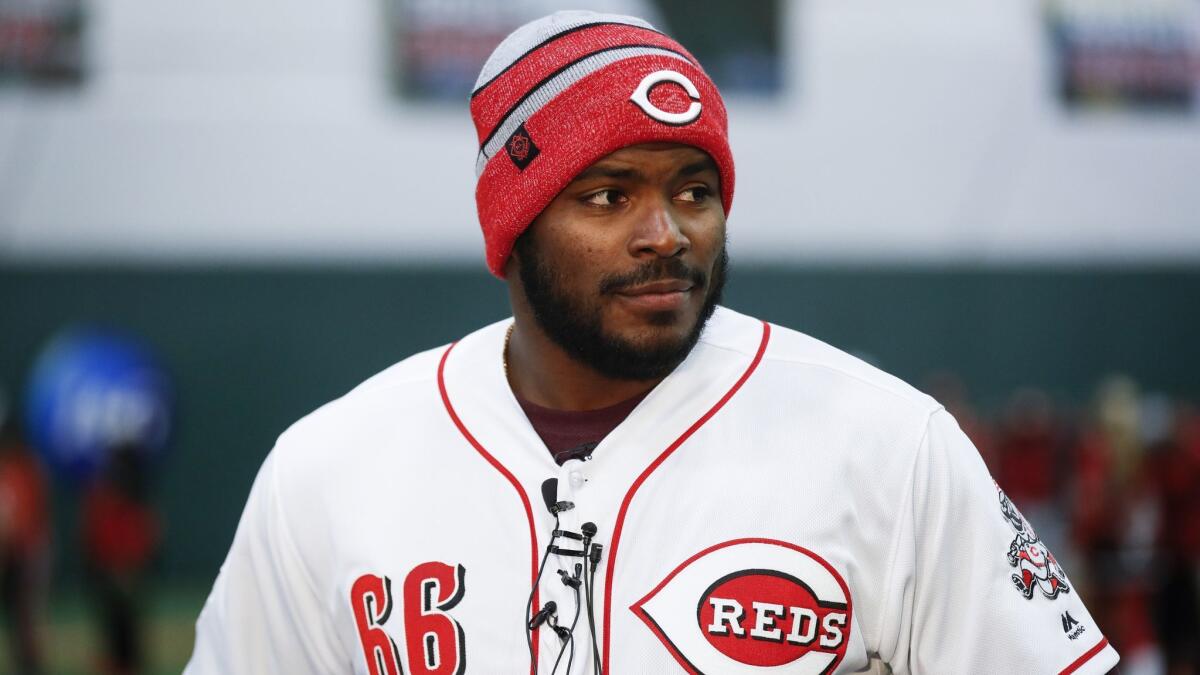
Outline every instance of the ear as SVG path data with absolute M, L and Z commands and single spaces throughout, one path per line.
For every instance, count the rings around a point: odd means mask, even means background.
M 519 280 L 520 253 L 515 245 L 505 264 L 504 271 L 505 280 L 511 284 L 515 280 Z
M 514 241 L 508 258 L 505 264 L 505 278 L 510 281 L 519 277 L 519 271 L 522 259 L 532 244 L 533 230 L 538 221 L 535 219 L 518 235 Z

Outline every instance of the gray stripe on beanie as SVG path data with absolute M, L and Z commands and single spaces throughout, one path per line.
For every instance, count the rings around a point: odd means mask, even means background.
M 482 174 L 489 159 L 502 149 L 512 134 L 541 108 L 578 81 L 610 64 L 633 57 L 653 55 L 667 56 L 687 63 L 691 63 L 686 57 L 667 49 L 648 47 L 625 47 L 601 52 L 581 60 L 549 80 L 541 86 L 531 92 L 525 100 L 498 124 L 490 139 L 477 155 L 476 172 L 477 178 Z
M 651 24 L 639 18 L 625 15 L 601 13 L 583 10 L 568 10 L 557 12 L 525 24 L 514 31 L 499 44 L 484 65 L 472 91 L 476 91 L 537 46 L 562 33 L 591 24 L 616 23 L 656 30 Z

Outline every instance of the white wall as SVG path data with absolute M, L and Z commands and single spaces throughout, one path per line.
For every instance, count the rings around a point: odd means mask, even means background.
M 465 107 L 405 107 L 390 97 L 383 62 L 383 0 L 107 0 L 92 4 L 92 76 L 82 91 L 56 94 L 0 89 L 0 260 L 424 260 L 433 255 L 479 261 L 482 247 L 473 204 L 474 134 Z M 791 5 L 789 93 L 776 102 L 730 101 L 732 142 L 739 174 L 730 234 L 738 258 L 856 261 L 1200 261 L 1200 118 L 1110 114 L 1069 115 L 1058 108 L 1050 89 L 1037 0 L 910 0 L 902 4 L 856 0 L 809 0 Z

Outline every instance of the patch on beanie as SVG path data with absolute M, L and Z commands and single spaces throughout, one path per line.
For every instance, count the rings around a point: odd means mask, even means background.
M 505 143 L 505 148 L 509 157 L 522 172 L 541 152 L 522 124 L 514 132 Z

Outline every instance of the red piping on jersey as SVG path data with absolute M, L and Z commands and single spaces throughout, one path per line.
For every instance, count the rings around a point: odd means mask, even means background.
M 604 675 L 610 675 L 610 637 L 613 578 L 618 547 L 625 517 L 633 497 L 645 480 L 677 449 L 693 434 L 718 412 L 741 387 L 756 369 L 764 355 L 770 336 L 770 325 L 764 321 L 761 341 L 756 354 L 744 373 L 724 395 L 702 416 L 685 431 L 669 446 L 641 473 L 628 490 L 620 506 L 609 550 L 606 571 L 603 615 L 603 661 Z
M 1102 636 L 1100 641 L 1085 653 L 1061 671 L 1059 675 L 1068 675 L 1076 671 L 1095 656 L 1101 652 L 1109 644 L 1107 638 Z
M 438 387 L 445 408 L 453 422 L 463 436 L 478 453 L 509 481 L 517 492 L 525 511 L 529 526 L 531 553 L 531 584 L 533 588 L 533 610 L 536 611 L 541 607 L 536 584 L 539 560 L 534 519 L 529 498 L 521 485 L 510 471 L 508 470 L 478 442 L 461 421 L 450 401 L 444 379 L 444 369 L 448 356 L 457 343 L 457 341 L 448 347 L 440 360 L 437 372 Z M 533 660 L 530 671 L 531 675 L 536 675 L 536 668 L 539 645 L 539 629 L 534 629 L 532 637 Z

